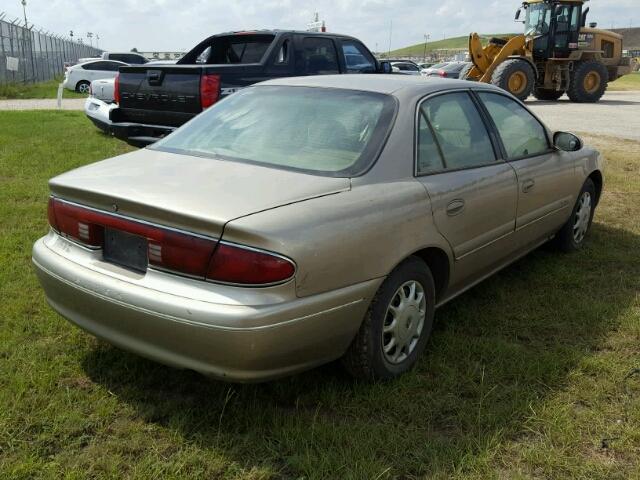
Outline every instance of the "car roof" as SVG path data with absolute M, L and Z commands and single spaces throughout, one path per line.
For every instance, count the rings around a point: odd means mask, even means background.
M 265 29 L 263 30 L 254 30 L 232 31 L 218 33 L 207 38 L 208 39 L 219 37 L 237 35 L 237 36 L 248 35 L 270 35 L 295 34 L 299 34 L 307 36 L 330 37 L 339 37 L 347 39 L 352 39 L 359 40 L 354 37 L 342 34 L 330 32 L 316 32 L 296 30 L 280 29 Z
M 273 79 L 257 84 L 259 86 L 292 86 L 305 87 L 328 88 L 373 92 L 385 94 L 395 94 L 401 91 L 409 93 L 422 93 L 427 94 L 439 91 L 458 88 L 471 87 L 490 90 L 500 90 L 492 85 L 477 82 L 471 83 L 461 80 L 395 74 L 344 74 L 342 75 L 324 75 Z

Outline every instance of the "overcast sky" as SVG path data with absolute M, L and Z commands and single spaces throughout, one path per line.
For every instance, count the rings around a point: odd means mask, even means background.
M 141 51 L 161 51 L 188 50 L 205 37 L 222 31 L 268 28 L 293 29 L 306 29 L 306 24 L 312 20 L 315 10 L 325 20 L 329 31 L 353 35 L 361 39 L 372 49 L 386 50 L 389 46 L 390 25 L 392 20 L 391 49 L 422 42 L 427 32 L 433 41 L 445 37 L 465 35 L 472 31 L 483 33 L 516 32 L 521 30 L 522 26 L 513 22 L 513 16 L 521 1 L 505 0 L 313 0 L 304 1 L 282 0 L 52 0 L 27 0 L 27 20 L 55 33 L 67 35 L 72 29 L 77 37 L 90 31 L 100 35 L 100 48 L 114 50 L 129 50 L 134 47 Z M 630 23 L 640 26 L 640 0 L 594 0 L 589 2 L 591 9 L 590 20 L 599 22 L 600 27 L 628 27 Z M 6 11 L 9 17 L 22 17 L 21 0 L 3 0 L 0 9 Z

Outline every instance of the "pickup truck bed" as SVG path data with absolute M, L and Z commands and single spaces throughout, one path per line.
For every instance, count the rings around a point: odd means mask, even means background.
M 344 73 L 389 73 L 390 65 L 378 62 L 370 51 L 357 39 L 343 35 L 290 31 L 228 32 L 210 37 L 199 44 L 174 65 L 147 65 L 122 67 L 116 80 L 116 100 L 118 107 L 111 110 L 108 124 L 100 127 L 135 146 L 146 145 L 166 135 L 221 99 L 255 83 L 278 77 Z

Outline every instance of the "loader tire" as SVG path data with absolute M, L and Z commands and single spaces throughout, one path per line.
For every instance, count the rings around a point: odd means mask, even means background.
M 565 92 L 561 90 L 559 91 L 551 89 L 539 88 L 535 88 L 533 94 L 536 99 L 544 101 L 555 101 L 559 99 Z
M 491 80 L 492 84 L 501 88 L 507 91 L 523 102 L 532 92 L 534 87 L 535 77 L 534 71 L 530 64 L 525 60 L 517 59 L 507 59 L 497 67 L 493 73 Z
M 468 74 L 469 74 L 474 65 L 473 63 L 470 63 L 467 65 L 460 71 L 459 78 L 461 80 L 477 81 L 477 79 L 475 78 L 468 78 Z
M 608 72 L 606 66 L 595 60 L 588 60 L 575 65 L 571 75 L 567 94 L 572 102 L 583 103 L 594 103 L 600 100 L 607 88 L 608 82 Z

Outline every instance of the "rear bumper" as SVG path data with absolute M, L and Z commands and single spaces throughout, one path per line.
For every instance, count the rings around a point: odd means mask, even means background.
M 136 147 L 143 147 L 153 143 L 174 131 L 176 127 L 125 122 L 114 122 L 110 121 L 110 133 L 116 137 Z
M 95 126 L 107 134 L 111 134 L 111 125 L 112 123 L 109 118 L 110 109 L 111 110 L 117 106 L 114 104 L 109 104 L 99 99 L 89 96 L 85 102 L 85 113 L 89 119 L 93 122 Z
M 65 245 L 68 241 L 52 233 L 36 242 L 33 249 L 33 263 L 49 304 L 65 318 L 90 333 L 114 345 L 167 365 L 194 370 L 219 379 L 242 382 L 261 381 L 283 376 L 334 360 L 345 352 L 358 329 L 370 301 L 382 280 L 377 279 L 316 296 L 264 304 L 265 299 L 278 297 L 266 292 L 238 293 L 243 302 L 220 302 L 230 298 L 229 287 L 221 287 L 222 292 L 200 293 L 199 299 L 182 296 L 193 287 L 157 289 L 158 285 L 170 286 L 170 282 L 198 282 L 156 272 L 150 274 L 167 276 L 150 288 L 141 280 L 124 281 L 122 276 L 106 274 L 75 262 L 66 255 L 76 247 Z M 200 282 L 211 290 L 218 286 Z M 91 253 L 95 259 L 94 264 L 100 264 L 96 253 Z M 256 296 L 256 301 L 251 301 L 251 295 Z

